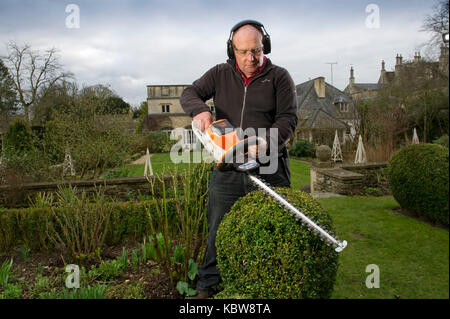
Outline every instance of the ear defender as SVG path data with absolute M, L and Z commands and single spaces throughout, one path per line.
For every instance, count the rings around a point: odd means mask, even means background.
M 263 25 L 263 24 L 255 20 L 244 20 L 234 25 L 230 32 L 229 38 L 227 42 L 227 54 L 230 59 L 234 59 L 235 57 L 232 42 L 232 37 L 234 32 L 241 27 L 245 25 L 252 25 L 262 32 L 263 36 L 262 45 L 263 43 L 263 53 L 268 55 L 271 51 L 271 43 L 269 34 L 268 34 Z

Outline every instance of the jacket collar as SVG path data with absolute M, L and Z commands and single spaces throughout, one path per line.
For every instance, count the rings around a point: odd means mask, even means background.
M 271 68 L 272 70 L 273 65 L 270 59 L 266 57 L 266 60 L 264 68 L 261 71 L 261 72 L 256 75 L 255 76 L 253 79 L 261 76 L 266 74 Z M 242 78 L 241 73 L 237 70 L 235 66 L 236 64 L 236 59 L 228 59 L 227 62 L 227 64 L 229 64 L 234 72 L 241 78 Z

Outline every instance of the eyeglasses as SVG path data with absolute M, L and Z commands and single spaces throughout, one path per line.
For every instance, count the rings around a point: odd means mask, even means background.
M 233 45 L 234 49 L 235 49 L 236 53 L 242 56 L 247 56 L 248 52 L 249 53 L 253 56 L 258 56 L 261 54 L 263 47 L 264 46 L 262 46 L 255 48 L 247 50 L 244 50 L 236 48 L 237 47 Z

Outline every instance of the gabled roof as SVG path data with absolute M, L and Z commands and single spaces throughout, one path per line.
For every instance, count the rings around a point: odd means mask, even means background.
M 354 108 L 351 96 L 343 92 L 331 85 L 325 82 L 325 98 L 319 98 L 314 87 L 314 79 L 296 85 L 298 107 L 298 115 L 300 120 L 299 127 L 304 128 L 324 128 L 325 123 L 327 123 L 331 126 L 325 128 L 345 128 L 346 124 L 338 118 L 341 116 L 336 111 L 334 104 L 337 101 L 347 101 L 350 108 Z

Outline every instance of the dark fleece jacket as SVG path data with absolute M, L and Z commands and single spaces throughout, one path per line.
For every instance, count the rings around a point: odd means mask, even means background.
M 268 128 L 278 128 L 278 154 L 284 153 L 285 142 L 294 132 L 297 125 L 297 97 L 295 85 L 287 70 L 273 64 L 267 58 L 265 68 L 252 79 L 249 85 L 245 88 L 244 80 L 235 66 L 236 60 L 230 59 L 227 63 L 219 64 L 210 69 L 200 78 L 184 90 L 180 98 L 181 105 L 186 113 L 193 117 L 202 112 L 211 110 L 204 102 L 213 97 L 216 111 L 216 120 L 226 119 L 235 127 L 240 127 L 244 130 L 252 127 L 258 134 L 258 128 L 267 128 L 266 139 L 270 148 L 272 144 Z

